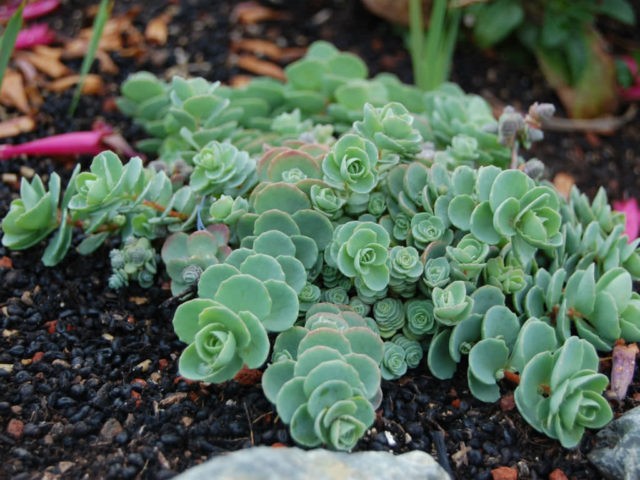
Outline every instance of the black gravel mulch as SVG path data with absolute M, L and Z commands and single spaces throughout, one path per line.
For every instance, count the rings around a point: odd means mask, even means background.
M 220 385 L 205 385 L 183 379 L 177 375 L 177 359 L 184 347 L 172 331 L 171 319 L 176 306 L 163 279 L 147 290 L 134 286 L 118 292 L 108 289 L 108 250 L 119 245 L 115 239 L 87 258 L 73 252 L 54 270 L 40 264 L 42 247 L 16 253 L 0 247 L 0 466 L 0 478 L 23 479 L 58 478 L 166 479 L 219 453 L 260 445 L 293 445 L 286 426 L 278 420 L 272 405 L 265 399 L 258 384 L 243 384 L 233 381 Z M 374 426 L 355 450 L 387 450 L 399 453 L 417 449 L 431 453 L 456 478 L 492 478 L 491 470 L 501 465 L 516 468 L 520 478 L 546 478 L 558 468 L 570 479 L 600 478 L 585 456 L 593 445 L 594 433 L 588 431 L 579 447 L 569 451 L 527 426 L 514 407 L 511 395 L 514 386 L 504 382 L 502 401 L 487 405 L 473 398 L 466 385 L 466 369 L 463 364 L 450 382 L 431 378 L 425 365 L 411 372 L 400 381 L 383 383 L 384 399 Z M 409 58 L 393 28 L 367 13 L 357 0 L 264 3 L 289 13 L 291 18 L 243 28 L 229 20 L 235 1 L 179 1 L 180 10 L 170 25 L 169 45 L 137 63 L 115 56 L 121 74 L 109 79 L 115 96 L 118 84 L 131 70 L 148 69 L 158 73 L 179 63 L 193 74 L 227 81 L 239 72 L 229 52 L 229 37 L 236 35 L 271 38 L 290 46 L 305 45 L 320 37 L 363 56 L 373 73 L 390 68 L 407 81 L 411 80 Z M 640 127 L 632 121 L 609 137 L 595 137 L 577 133 L 551 133 L 535 153 L 549 163 L 551 172 L 565 171 L 590 195 L 604 182 L 612 198 L 639 196 L 639 158 Z M 487 57 L 464 45 L 458 52 L 452 77 L 468 91 L 491 94 L 496 100 L 525 107 L 534 100 L 558 102 L 531 65 L 512 67 L 496 55 Z M 97 117 L 105 118 L 132 141 L 144 135 L 118 112 L 106 111 L 102 98 L 84 97 L 74 119 L 65 116 L 71 93 L 48 96 L 39 116 L 39 130 L 15 140 L 35 138 L 49 133 L 88 128 Z M 49 20 L 68 33 L 88 24 L 81 14 L 86 2 L 71 0 Z M 19 173 L 24 166 L 45 175 L 55 169 L 68 176 L 70 167 L 48 159 L 0 162 L 0 173 Z M 135 22 L 141 26 L 171 2 L 127 2 L 116 2 L 118 10 L 145 4 Z M 640 382 L 634 381 L 626 401 L 612 405 L 617 415 L 640 404 Z M 17 192 L 12 183 L 0 183 L 0 216 L 4 216 Z M 608 373 L 609 363 L 603 359 L 603 372 Z

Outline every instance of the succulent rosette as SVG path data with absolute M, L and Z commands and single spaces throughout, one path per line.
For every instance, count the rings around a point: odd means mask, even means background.
M 231 379 L 245 365 L 250 368 L 257 368 L 266 361 L 269 349 L 269 341 L 265 327 L 255 315 L 256 311 L 244 310 L 238 312 L 214 300 L 200 298 L 186 302 L 177 308 L 173 321 L 174 329 L 180 340 L 189 344 L 180 356 L 179 365 L 180 374 L 187 378 L 206 382 L 219 383 Z
M 391 102 L 380 108 L 376 108 L 370 104 L 365 104 L 363 111 L 363 120 L 354 123 L 354 130 L 362 136 L 371 140 L 382 151 L 386 151 L 407 158 L 420 152 L 423 140 L 421 135 L 413 126 L 414 119 L 405 106 L 396 102 Z
M 512 169 L 500 172 L 491 184 L 488 201 L 482 202 L 475 207 L 471 216 L 471 231 L 476 238 L 489 244 L 498 244 L 501 238 L 509 239 L 518 258 L 523 265 L 529 264 L 537 250 L 557 247 L 563 242 L 560 230 L 562 219 L 558 209 L 560 205 L 558 195 L 550 186 L 538 185 L 522 171 Z
M 371 192 L 377 184 L 377 178 L 375 167 L 378 161 L 378 150 L 373 142 L 354 134 L 345 134 L 334 144 L 322 163 L 325 181 L 331 186 L 357 193 L 364 194 Z
M 410 300 L 405 303 L 405 312 L 406 322 L 403 328 L 403 333 L 406 337 L 416 339 L 422 339 L 427 335 L 435 332 L 438 325 L 433 314 L 433 303 L 429 300 L 416 298 Z
M 608 383 L 606 375 L 597 373 L 599 362 L 595 349 L 586 341 L 572 336 L 556 352 L 542 352 L 533 357 L 525 366 L 520 376 L 520 382 L 515 391 L 515 399 L 518 409 L 525 419 L 537 430 L 552 438 L 557 438 L 566 449 L 577 446 L 586 428 L 603 428 L 613 417 L 611 407 L 602 394 Z
M 20 197 L 11 202 L 10 208 L 1 225 L 3 233 L 2 244 L 7 247 L 18 250 L 29 248 L 48 236 L 59 224 L 58 217 L 58 205 L 60 194 L 60 177 L 54 173 L 49 180 L 49 191 L 46 190 L 39 176 L 35 176 L 30 184 L 24 177 L 21 181 Z
M 215 140 L 206 145 L 193 156 L 194 169 L 190 177 L 190 184 L 193 189 L 203 194 L 217 195 L 222 194 L 233 196 L 241 195 L 254 186 L 256 179 L 256 164 L 247 152 L 241 151 L 230 143 L 222 143 Z
M 380 366 L 382 378 L 386 380 L 393 380 L 402 377 L 406 372 L 408 368 L 406 360 L 406 350 L 400 345 L 391 341 L 386 341 L 384 344 L 384 354 Z
M 347 201 L 346 195 L 340 191 L 330 187 L 318 184 L 314 184 L 310 188 L 309 196 L 314 209 L 324 214 L 332 220 L 336 220 L 342 216 L 344 207 Z
M 490 249 L 489 245 L 477 239 L 471 234 L 467 234 L 454 246 L 446 246 L 446 255 L 450 262 L 452 270 L 452 275 L 454 279 L 475 282 L 486 264 L 485 261 L 489 253 Z
M 446 257 L 429 258 L 425 263 L 422 281 L 425 286 L 432 289 L 436 287 L 443 287 L 450 283 L 450 277 L 451 267 L 449 262 Z
M 332 241 L 325 252 L 325 258 L 329 264 L 337 266 L 341 273 L 350 278 L 357 278 L 368 288 L 374 291 L 381 291 L 388 285 L 390 276 L 387 262 L 390 239 L 389 235 L 385 229 L 376 223 L 352 221 L 339 226 L 335 229 Z
M 411 246 L 407 247 L 395 246 L 390 250 L 388 261 L 390 273 L 390 278 L 389 285 L 394 292 L 406 298 L 412 296 L 416 288 L 416 284 L 422 275 L 424 267 L 417 250 Z
M 455 281 L 443 288 L 437 287 L 433 289 L 432 295 L 432 299 L 434 307 L 433 313 L 437 321 L 443 325 L 448 326 L 452 326 L 460 322 L 469 316 L 473 306 L 474 300 L 467 295 L 465 284 L 463 281 Z
M 445 223 L 439 216 L 426 212 L 421 212 L 414 215 L 411 219 L 410 235 L 409 240 L 417 249 L 424 249 L 429 243 L 437 241 L 442 241 L 446 243 L 450 242 L 453 236 L 452 231 L 446 227 Z
M 345 311 L 331 304 L 318 304 L 308 312 L 305 327 L 295 327 L 280 334 L 274 345 L 273 363 L 268 366 L 262 378 L 263 389 L 267 398 L 275 404 L 281 420 L 290 425 L 291 436 L 299 444 L 309 447 L 324 445 L 332 449 L 350 451 L 373 423 L 381 397 L 380 382 L 381 377 L 379 365 L 383 355 L 383 343 L 379 336 L 368 327 L 365 319 L 353 312 Z

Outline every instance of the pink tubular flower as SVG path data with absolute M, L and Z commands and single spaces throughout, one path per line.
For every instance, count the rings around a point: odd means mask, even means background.
M 53 156 L 96 155 L 105 149 L 113 149 L 130 157 L 138 155 L 119 134 L 113 132 L 111 127 L 101 122 L 96 122 L 92 130 L 66 133 L 35 140 L 17 145 L 0 145 L 0 160 L 10 159 L 21 155 L 42 156 Z
M 60 0 L 39 0 L 26 4 L 23 11 L 23 20 L 29 20 L 43 16 L 49 13 L 59 7 L 61 3 Z M 20 2 L 8 2 L 8 5 L 0 6 L 0 20 L 8 20 L 19 7 Z
M 625 232 L 630 242 L 636 239 L 638 236 L 640 228 L 640 210 L 637 202 L 635 198 L 631 198 L 631 199 L 619 201 L 614 201 L 613 204 L 614 210 L 624 213 L 626 218 Z
M 20 30 L 15 43 L 15 49 L 26 49 L 38 45 L 47 45 L 53 42 L 55 38 L 55 33 L 51 30 L 47 24 L 36 24 Z

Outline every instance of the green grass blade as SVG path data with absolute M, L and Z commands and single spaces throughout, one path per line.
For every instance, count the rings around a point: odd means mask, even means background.
M 16 42 L 17 36 L 22 26 L 23 18 L 22 13 L 27 0 L 24 0 L 11 17 L 0 39 L 0 87 L 2 84 L 3 78 Z
M 428 90 L 435 88 L 441 83 L 441 79 L 445 74 L 440 70 L 443 66 L 441 57 L 444 53 L 442 50 L 444 41 L 446 16 L 447 12 L 447 0 L 434 0 L 429 21 L 429 25 L 426 36 L 426 42 L 423 62 L 423 66 L 429 69 L 425 79 L 425 89 Z
M 409 0 L 409 47 L 412 63 L 414 78 L 414 82 L 419 88 L 424 89 L 423 66 L 424 30 L 422 4 L 422 0 Z
M 101 0 L 98 11 L 94 20 L 92 31 L 92 36 L 81 66 L 80 79 L 76 87 L 68 114 L 73 115 L 77 107 L 81 94 L 83 85 L 95 58 L 99 43 L 101 37 L 105 26 L 110 16 L 114 4 L 114 0 Z

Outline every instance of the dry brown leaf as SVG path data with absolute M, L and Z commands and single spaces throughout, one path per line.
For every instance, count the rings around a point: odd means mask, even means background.
M 94 74 L 88 74 L 85 79 L 82 90 L 82 94 L 97 95 L 104 93 L 104 86 L 101 76 Z M 53 81 L 46 85 L 48 89 L 54 92 L 62 92 L 76 85 L 80 80 L 80 75 L 72 75 Z
M 289 62 L 302 57 L 306 53 L 306 48 L 300 47 L 291 47 L 283 48 L 272 42 L 260 39 L 241 39 L 232 42 L 231 47 L 232 51 L 247 51 L 257 55 L 262 55 L 279 62 Z
M 144 37 L 147 41 L 156 45 L 165 45 L 168 38 L 168 24 L 171 20 L 172 16 L 166 13 L 164 13 L 150 20 L 145 28 Z
M 241 39 L 231 42 L 231 50 L 236 52 L 239 51 L 248 51 L 257 55 L 263 55 L 274 60 L 279 60 L 281 53 L 281 48 L 274 43 L 266 40 L 258 39 Z
M 60 78 L 70 73 L 69 68 L 58 60 L 47 56 L 38 54 L 34 52 L 21 52 L 16 55 L 20 58 L 24 58 L 35 66 L 35 68 L 53 78 Z
M 53 58 L 59 60 L 61 59 L 63 52 L 63 48 L 52 47 L 45 45 L 37 45 L 33 49 L 37 54 Z
M 286 79 L 284 71 L 281 67 L 271 62 L 259 59 L 252 55 L 242 55 L 237 58 L 237 66 L 257 75 L 262 75 L 271 77 L 280 80 L 285 81 Z
M 115 75 L 119 72 L 119 69 L 108 53 L 102 50 L 98 50 L 96 53 L 96 57 L 99 63 L 99 67 L 101 72 Z
M 291 17 L 287 12 L 282 12 L 263 6 L 251 1 L 248 2 L 241 2 L 234 8 L 231 14 L 231 18 L 232 22 L 237 22 L 246 25 L 258 23 L 271 20 L 285 20 Z
M 2 85 L 0 89 L 0 103 L 7 106 L 12 106 L 24 113 L 30 113 L 31 109 L 27 96 L 22 76 L 16 71 L 8 68 L 5 73 Z
M 553 183 L 557 191 L 566 199 L 568 199 L 572 188 L 575 183 L 575 179 L 570 175 L 563 172 L 558 172 L 553 179 Z
M 30 132 L 34 129 L 36 124 L 32 117 L 28 116 L 19 116 L 0 122 L 0 138 L 6 138 L 18 135 L 24 133 Z
M 31 63 L 24 59 L 20 58 L 14 58 L 13 63 L 17 69 L 22 74 L 23 78 L 27 84 L 34 84 L 38 75 L 36 68 Z

